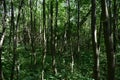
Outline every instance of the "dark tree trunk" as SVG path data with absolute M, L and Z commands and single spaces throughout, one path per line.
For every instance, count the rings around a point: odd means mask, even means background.
M 50 4 L 50 21 L 51 35 L 51 41 L 50 39 L 51 45 L 51 49 L 52 59 L 52 63 L 53 73 L 56 74 L 57 72 L 56 67 L 55 54 L 56 56 L 55 47 L 55 42 L 53 41 L 55 41 L 54 37 L 55 39 L 54 35 L 55 36 L 54 32 L 53 21 L 53 1 L 51 1 Z
M 98 48 L 100 52 L 100 44 L 102 31 L 102 25 L 103 27 L 102 22 L 102 13 L 100 16 L 100 24 L 98 34 Z
M 44 80 L 44 73 L 45 75 L 44 70 L 45 58 L 46 58 L 47 46 L 46 47 L 47 42 L 46 37 L 46 10 L 45 12 L 46 8 L 45 4 L 46 0 L 43 0 L 43 27 L 44 31 L 43 35 L 44 39 L 43 42 L 44 40 L 44 45 L 42 46 L 44 46 L 43 50 L 42 59 L 42 73 L 41 80 Z
M 108 11 L 107 6 L 106 0 L 101 0 L 102 15 L 103 27 L 104 35 L 105 43 L 107 58 L 107 67 L 108 71 L 107 76 L 108 74 L 107 79 L 108 80 L 115 80 L 115 56 L 113 44 L 112 35 L 110 28 L 110 23 Z
M 36 16 L 37 6 L 38 0 L 36 0 L 36 3 L 34 13 L 34 19 L 33 32 L 33 45 L 32 49 L 33 57 L 33 63 L 35 67 L 37 61 L 36 58 L 37 58 L 36 54 L 35 50 L 36 52 L 37 42 L 36 37 L 38 37 L 37 34 L 37 27 L 36 23 L 37 19 Z
M 112 0 L 107 0 L 108 4 L 108 7 L 109 19 L 110 31 L 110 33 L 114 32 L 111 30 L 113 30 L 112 25 L 113 24 L 112 17 Z
M 56 5 L 55 12 L 56 10 L 55 15 L 55 21 L 54 34 L 54 43 L 55 55 L 55 59 L 56 59 L 57 47 L 58 43 L 57 41 L 58 39 L 58 23 L 57 25 L 58 21 L 58 0 L 56 0 Z M 56 60 L 55 61 L 55 74 L 57 74 L 56 61 Z
M 80 0 L 77 1 L 78 5 L 77 3 L 77 10 L 78 12 L 77 17 L 78 15 L 77 24 L 77 52 L 76 56 L 78 59 L 79 57 L 77 57 L 78 54 L 79 54 L 80 50 L 80 40 L 79 42 L 80 38 L 79 40 L 80 36 L 79 37 L 80 30 L 79 32 L 80 26 L 80 22 L 79 24 L 80 20 Z
M 31 57 L 31 65 L 33 65 L 33 55 L 35 51 L 34 50 L 34 34 L 33 25 L 34 27 L 33 22 L 33 6 L 32 5 L 33 1 L 31 0 L 30 1 L 30 29 L 31 27 L 30 34 L 31 39 L 30 37 L 31 41 L 31 55 L 30 53 Z M 32 70 L 32 67 L 31 68 Z
M 116 43 L 117 39 L 116 38 L 116 34 L 117 22 L 117 18 L 116 20 L 117 16 L 117 2 L 118 1 L 114 0 L 113 13 L 113 36 L 114 46 L 114 50 L 116 53 L 116 45 L 117 47 Z
M 96 0 L 91 0 L 92 6 L 91 19 L 91 27 L 92 37 L 92 41 L 94 56 L 94 71 L 93 69 L 94 73 L 94 79 L 96 80 L 100 80 L 100 76 L 99 63 L 99 52 L 97 40 L 97 34 L 96 21 Z
M 68 27 L 67 25 L 67 31 L 66 35 L 67 37 L 68 43 L 69 45 L 70 37 L 70 31 L 71 33 L 70 29 L 71 31 L 70 22 L 70 0 L 67 0 L 67 6 L 68 4 L 67 11 L 67 16 L 68 20 L 67 18 L 67 23 Z
M 17 38 L 18 34 L 17 36 L 18 30 L 18 25 L 20 17 L 20 13 L 23 3 L 24 0 L 20 1 L 19 7 L 18 10 L 18 14 L 16 24 L 15 26 L 14 21 L 14 12 L 13 5 L 13 1 L 11 0 L 11 10 L 12 8 L 11 13 L 12 15 L 11 20 L 13 28 L 13 57 L 12 62 L 13 60 L 12 65 L 12 66 L 10 80 L 11 80 L 15 79 L 14 78 L 15 73 L 16 61 L 18 57 L 16 50 L 17 48 Z
M 15 26 L 14 21 L 14 11 L 13 4 L 13 0 L 11 0 L 11 26 L 13 29 L 12 30 L 14 35 L 14 30 Z M 14 63 L 13 61 L 11 73 L 10 80 L 13 80 L 14 70 Z M 14 40 L 14 37 L 13 38 Z

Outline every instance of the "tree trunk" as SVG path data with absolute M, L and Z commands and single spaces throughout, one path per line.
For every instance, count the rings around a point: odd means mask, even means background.
M 91 20 L 91 27 L 92 37 L 92 41 L 94 56 L 94 71 L 93 69 L 94 75 L 94 79 L 96 80 L 100 80 L 100 76 L 99 63 L 99 52 L 97 40 L 97 33 L 96 20 L 96 0 L 91 0 L 92 6 Z
M 11 0 L 11 9 L 12 7 L 11 13 L 12 15 L 11 20 L 13 28 L 13 59 L 11 60 L 13 60 L 11 72 L 10 80 L 13 80 L 14 79 L 15 69 L 16 65 L 16 61 L 18 57 L 18 55 L 16 51 L 17 47 L 17 39 L 18 33 L 17 35 L 18 31 L 18 25 L 20 17 L 20 13 L 23 3 L 24 0 L 20 1 L 19 7 L 18 10 L 18 14 L 17 18 L 16 25 L 14 25 L 14 14 L 13 5 L 13 1 Z
M 79 24 L 80 20 L 80 0 L 78 0 L 77 3 L 78 3 L 77 6 L 77 12 L 78 10 L 77 17 L 78 15 L 77 19 L 78 17 L 77 22 L 77 49 L 76 58 L 79 58 L 78 53 L 79 55 L 80 49 L 80 40 L 79 42 L 80 38 L 79 40 L 80 36 L 80 30 L 79 32 L 80 28 L 80 22 Z
M 116 32 L 117 22 L 117 18 L 116 20 L 117 16 L 117 2 L 118 1 L 114 0 L 113 13 L 113 37 L 114 49 L 115 53 L 116 51 L 116 45 L 117 47 L 116 43 L 117 39 L 116 38 Z
M 56 68 L 56 64 L 55 55 L 56 55 L 55 48 L 55 44 L 54 40 L 55 42 L 55 37 L 53 36 L 55 36 L 54 32 L 53 21 L 53 4 L 54 6 L 53 1 L 51 1 L 50 4 L 50 21 L 51 35 L 51 49 L 52 59 L 52 63 L 53 73 L 56 74 L 57 72 Z
M 13 0 L 11 0 L 11 26 L 13 29 L 12 30 L 14 35 L 14 30 L 15 26 L 14 21 L 14 11 L 13 4 Z M 11 73 L 10 80 L 13 80 L 14 70 L 14 62 L 12 65 Z M 14 37 L 13 38 L 14 40 Z
M 35 51 L 34 46 L 34 32 L 33 28 L 34 30 L 33 26 L 34 28 L 33 21 L 33 6 L 32 5 L 33 1 L 31 0 L 30 1 L 30 29 L 31 27 L 30 34 L 31 46 L 31 55 L 30 53 L 31 57 L 31 65 L 33 65 L 33 56 Z M 31 68 L 32 70 L 32 67 Z
M 3 3 L 3 8 L 4 12 L 2 20 L 3 25 L 2 28 L 2 32 L 0 38 L 0 80 L 3 80 L 2 65 L 2 58 L 1 60 L 2 54 L 2 49 L 5 36 L 6 26 L 6 12 L 7 14 L 6 9 L 6 0 L 5 0 L 1 3 Z
M 56 0 L 56 6 L 55 11 L 56 9 L 55 18 L 55 22 L 54 35 L 54 44 L 55 54 L 55 58 L 56 58 L 57 49 L 58 43 L 57 41 L 58 37 L 58 23 L 57 25 L 58 21 L 58 0 Z M 57 74 L 56 61 L 55 59 L 55 75 L 56 74 Z
M 103 27 L 104 35 L 105 43 L 107 58 L 107 67 L 108 71 L 107 75 L 109 76 L 107 76 L 107 80 L 115 80 L 115 55 L 113 45 L 112 33 L 110 31 L 110 24 L 108 11 L 107 6 L 106 0 L 101 0 L 102 15 Z
M 44 80 L 44 73 L 45 75 L 44 70 L 45 61 L 47 49 L 46 43 L 47 45 L 46 34 L 46 15 L 45 8 L 46 10 L 45 2 L 47 1 L 43 0 L 43 28 L 44 30 L 43 37 L 44 35 L 43 39 L 44 38 L 43 42 L 44 40 L 44 45 L 42 46 L 44 46 L 43 50 L 42 59 L 42 71 L 41 80 Z

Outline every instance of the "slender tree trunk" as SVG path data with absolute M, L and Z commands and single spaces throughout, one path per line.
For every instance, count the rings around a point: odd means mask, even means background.
M 116 45 L 117 47 L 116 43 L 117 39 L 116 38 L 116 32 L 117 22 L 117 18 L 116 20 L 117 16 L 117 2 L 118 1 L 114 0 L 113 13 L 113 36 L 114 46 L 114 50 L 116 53 Z
M 109 18 L 110 30 L 111 34 L 113 32 L 112 23 L 113 25 L 112 16 L 112 0 L 107 0 L 108 4 L 108 8 Z
M 77 28 L 77 32 L 78 36 L 76 37 L 78 37 L 78 41 L 77 50 L 77 54 L 79 54 L 80 50 L 80 46 L 79 39 L 80 41 L 79 37 L 80 38 L 79 32 L 80 33 L 79 31 L 80 27 L 80 22 L 79 24 L 80 20 L 80 0 L 78 0 L 78 9 L 77 7 L 78 11 L 77 9 L 78 13 L 77 15 L 78 15 Z
M 70 48 L 71 56 L 71 73 L 75 72 L 74 71 L 74 56 L 73 45 L 73 41 L 71 36 L 70 42 L 71 40 L 70 44 Z
M 50 44 L 51 48 L 52 60 L 52 65 L 54 74 L 55 72 L 54 68 L 55 66 L 55 60 L 54 62 L 55 57 L 54 52 L 55 54 L 54 50 L 54 46 L 53 42 L 54 44 L 53 38 L 53 34 L 54 36 L 53 31 L 53 1 L 51 0 L 50 3 L 50 24 L 51 36 Z
M 107 76 L 108 74 L 107 79 L 108 80 L 115 80 L 115 56 L 113 44 L 112 35 L 111 36 L 112 33 L 110 31 L 110 24 L 108 10 L 106 0 L 101 0 L 102 14 L 103 27 L 104 35 L 105 43 L 107 58 L 107 67 L 108 71 Z
M 13 5 L 12 0 L 11 0 L 11 4 L 10 8 L 12 8 L 10 10 L 11 14 L 10 12 L 11 16 L 11 19 L 10 26 L 9 39 L 9 54 L 11 49 L 11 45 L 12 35 L 13 25 L 14 15 L 13 17 L 14 13 L 12 13 L 13 11 Z
M 78 53 L 79 55 L 80 49 L 80 40 L 79 42 L 80 38 L 80 33 L 79 35 L 80 31 L 80 0 L 78 0 L 77 3 L 78 3 L 77 6 L 77 12 L 78 10 L 77 17 L 78 15 L 77 24 L 77 51 L 76 58 L 79 58 Z
M 13 0 L 11 0 L 11 26 L 13 29 L 12 28 L 13 34 L 14 35 L 14 30 L 15 26 L 14 21 L 14 11 L 13 4 Z M 11 73 L 10 80 L 13 80 L 14 70 L 14 63 L 13 61 Z M 13 37 L 14 40 L 14 36 Z
M 71 31 L 70 22 L 70 0 L 67 0 L 67 6 L 68 4 L 67 13 L 67 19 L 68 17 L 67 23 L 68 23 L 66 36 L 67 36 L 68 43 L 69 45 L 70 37 L 70 29 Z
M 66 35 L 67 39 L 67 47 L 69 48 L 66 48 L 70 50 L 71 58 L 71 65 L 70 63 L 71 69 L 71 73 L 73 73 L 74 69 L 74 56 L 72 46 L 72 40 L 71 31 L 71 27 L 70 23 L 71 25 L 70 19 L 70 15 L 71 17 L 70 12 L 70 0 L 67 0 L 67 6 L 68 4 L 67 9 L 67 19 L 68 17 L 67 22 L 68 25 L 67 26 L 67 31 Z
M 32 48 L 33 56 L 34 60 L 33 58 L 33 63 L 35 66 L 37 61 L 36 59 L 37 55 L 36 57 L 36 52 L 35 52 L 37 44 L 36 43 L 36 37 L 38 37 L 37 34 L 37 29 L 36 31 L 37 28 L 36 23 L 37 19 L 36 21 L 37 18 L 36 17 L 37 5 L 38 1 L 37 3 L 38 0 L 36 0 L 36 4 L 35 7 L 36 7 L 34 11 L 34 20 L 33 33 L 34 31 L 33 36 L 33 47 Z
M 50 5 L 50 21 L 51 35 L 51 47 L 52 61 L 53 73 L 56 74 L 57 74 L 56 65 L 55 54 L 56 56 L 55 47 L 55 37 L 53 23 L 53 0 L 51 0 Z
M 102 25 L 103 27 L 102 22 L 102 13 L 100 16 L 100 24 L 98 34 L 98 48 L 100 52 L 100 43 L 102 31 Z
M 92 6 L 91 20 L 91 27 L 92 37 L 92 41 L 94 56 L 94 71 L 93 69 L 94 73 L 94 79 L 96 80 L 100 80 L 100 76 L 99 63 L 99 52 L 97 40 L 97 34 L 96 21 L 96 0 L 91 0 Z
M 2 20 L 2 24 L 3 24 L 2 28 L 2 32 L 0 38 L 0 80 L 3 80 L 3 75 L 2 70 L 3 72 L 2 67 L 2 58 L 1 60 L 2 54 L 2 49 L 5 36 L 6 26 L 6 12 L 7 14 L 6 7 L 6 0 L 5 0 L 1 3 L 3 3 L 3 8 L 4 12 Z
M 18 34 L 17 36 L 18 30 L 18 26 L 20 17 L 20 13 L 23 3 L 24 0 L 20 1 L 19 7 L 18 10 L 18 14 L 17 18 L 16 25 L 14 25 L 14 13 L 13 6 L 13 1 L 11 0 L 11 4 L 12 12 L 11 10 L 12 17 L 10 18 L 13 18 L 13 19 L 11 19 L 12 24 L 13 28 L 13 60 L 12 58 L 13 62 L 11 72 L 10 80 L 13 80 L 14 78 L 15 73 L 16 61 L 18 57 L 16 50 L 17 48 L 17 38 Z
M 45 4 L 46 0 L 43 0 L 43 24 L 44 34 L 43 32 L 44 38 L 44 45 L 42 59 L 42 72 L 41 79 L 44 80 L 44 73 L 45 75 L 44 70 L 45 61 L 47 49 L 46 43 L 47 45 L 46 34 L 46 10 L 45 12 L 46 8 Z
M 55 18 L 55 22 L 54 35 L 54 43 L 55 55 L 55 59 L 56 59 L 57 47 L 58 43 L 57 41 L 58 37 L 57 34 L 58 36 L 58 23 L 57 25 L 58 21 L 58 0 L 56 0 L 56 6 L 55 11 L 56 9 Z M 56 61 L 56 60 L 55 61 L 55 74 L 57 74 Z
M 34 50 L 34 32 L 33 28 L 34 30 L 33 25 L 34 27 L 33 22 L 33 4 L 32 6 L 33 0 L 30 0 L 30 29 L 31 27 L 30 34 L 31 39 L 30 37 L 31 41 L 31 65 L 33 65 L 33 56 L 35 51 Z M 32 67 L 31 66 L 31 68 L 32 68 Z

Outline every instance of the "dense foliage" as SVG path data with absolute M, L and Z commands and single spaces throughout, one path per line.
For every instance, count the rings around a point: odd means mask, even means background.
M 107 76 L 109 70 L 108 63 L 108 55 L 105 54 L 107 49 L 104 34 L 105 36 L 104 29 L 104 20 L 102 16 L 104 15 L 103 7 L 101 4 L 102 0 L 97 0 L 96 0 L 95 5 L 97 6 L 91 7 L 93 4 L 90 2 L 95 0 L 0 0 L 0 5 L 0 76 L 0 80 L 44 80 L 42 79 L 49 80 L 99 80 L 94 77 L 95 73 L 94 74 L 95 56 L 93 38 L 92 32 L 95 32 L 91 29 L 93 28 L 91 23 L 95 23 L 96 29 L 95 41 L 97 39 L 97 43 L 99 54 L 99 68 L 98 73 L 100 73 L 100 80 L 107 80 Z M 107 5 L 109 17 L 111 34 L 114 47 L 115 58 L 115 80 L 120 80 L 120 40 L 120 27 L 119 23 L 120 1 L 118 0 L 112 1 L 114 0 L 103 0 L 107 2 Z M 92 22 L 94 17 L 95 16 L 91 14 L 94 12 L 93 8 L 96 8 L 95 10 L 96 22 Z M 110 58 L 112 61 L 114 59 Z M 115 31 L 114 29 L 115 26 Z

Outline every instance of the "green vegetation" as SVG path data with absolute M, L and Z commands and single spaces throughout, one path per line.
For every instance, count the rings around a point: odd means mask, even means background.
M 120 1 L 118 0 L 0 0 L 0 80 L 120 80 L 120 23 L 119 19 L 120 15 Z

